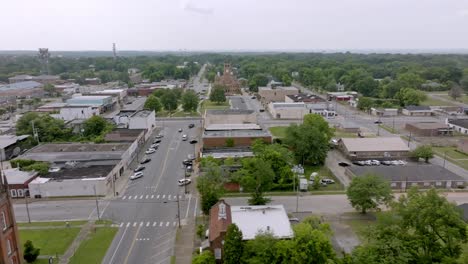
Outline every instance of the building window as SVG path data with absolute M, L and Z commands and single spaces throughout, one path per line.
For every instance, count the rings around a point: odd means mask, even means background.
M 424 182 L 424 186 L 430 186 L 430 182 Z
M 442 186 L 442 182 L 438 181 L 437 183 L 436 181 L 436 186 Z
M 17 197 L 17 193 L 15 189 L 12 189 L 11 192 L 11 196 L 13 197 Z
M 24 194 L 22 189 L 18 189 L 17 192 L 18 197 L 23 197 L 24 195 Z
M 396 187 L 398 185 L 394 182 L 392 182 L 391 185 L 391 187 Z
M 463 186 L 464 184 L 464 182 L 457 182 L 457 186 Z
M 2 229 L 5 230 L 7 229 L 7 224 L 6 219 L 5 212 L 1 212 L 1 213 Z
M 418 186 L 418 183 L 414 182 L 410 184 L 413 186 Z
M 10 239 L 8 239 L 6 240 L 7 244 L 7 252 L 9 256 L 12 252 Z

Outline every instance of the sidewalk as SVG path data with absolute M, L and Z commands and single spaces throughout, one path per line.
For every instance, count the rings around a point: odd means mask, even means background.
M 192 257 L 194 248 L 195 224 L 195 219 L 188 217 L 186 225 L 182 224 L 181 228 L 179 229 L 176 236 L 176 240 L 174 252 L 176 259 L 175 264 L 188 264 L 192 263 Z
M 83 226 L 77 236 L 64 254 L 60 259 L 59 263 L 61 264 L 65 264 L 69 263 L 71 257 L 73 257 L 73 256 L 83 240 L 85 240 L 90 232 L 94 226 L 94 221 L 89 221 L 88 223 Z

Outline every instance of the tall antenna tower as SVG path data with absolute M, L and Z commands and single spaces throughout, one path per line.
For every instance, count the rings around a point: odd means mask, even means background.
M 48 50 L 48 48 L 39 48 L 39 58 L 41 62 L 41 73 L 44 74 L 49 75 L 49 62 L 50 54 Z
M 113 57 L 115 61 L 117 58 L 116 44 L 114 42 L 113 44 L 113 50 L 112 48 L 113 52 Z

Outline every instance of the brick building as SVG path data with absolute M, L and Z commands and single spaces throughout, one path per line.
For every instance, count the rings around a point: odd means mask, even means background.
M 241 92 L 239 83 L 234 75 L 230 64 L 225 62 L 224 66 L 224 70 L 223 75 L 215 77 L 215 85 L 221 85 L 225 87 L 225 94 L 228 95 L 240 94 Z
M 2 175 L 2 180 L 0 183 L 0 250 L 0 263 L 11 264 L 17 264 L 21 263 L 21 256 L 19 246 L 19 235 L 14 215 L 12 203 L 9 195 L 6 180 Z
M 450 127 L 446 124 L 441 123 L 437 122 L 417 122 L 413 123 L 406 123 L 405 128 L 407 130 L 411 132 L 415 135 L 420 136 L 430 137 L 435 136 L 449 136 L 453 135 L 453 128 Z

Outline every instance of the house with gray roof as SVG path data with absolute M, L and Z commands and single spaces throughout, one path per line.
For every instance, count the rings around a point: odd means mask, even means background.
M 419 106 L 409 105 L 411 106 L 407 106 L 402 110 L 402 114 L 404 115 L 411 116 L 432 116 L 433 114 L 433 110 L 428 106 Z

